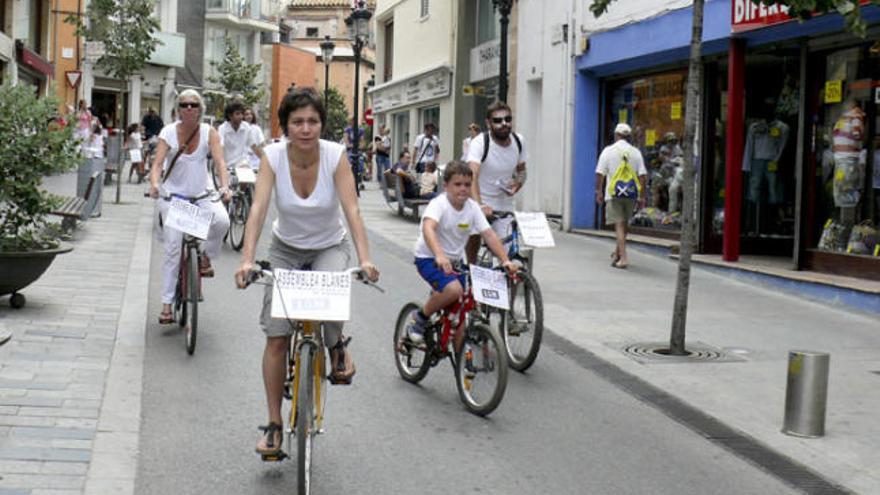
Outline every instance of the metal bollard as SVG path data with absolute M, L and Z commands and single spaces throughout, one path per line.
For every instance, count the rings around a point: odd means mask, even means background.
M 782 433 L 802 437 L 815 438 L 824 436 L 830 354 L 821 352 L 801 351 L 790 351 L 786 393 L 784 422 Z

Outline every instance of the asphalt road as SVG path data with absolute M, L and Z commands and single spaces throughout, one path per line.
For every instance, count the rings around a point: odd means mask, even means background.
M 381 270 L 385 295 L 359 286 L 352 297 L 353 321 L 347 325 L 358 370 L 352 387 L 330 387 L 325 434 L 316 439 L 313 467 L 313 493 L 393 494 L 508 493 L 539 494 L 780 494 L 794 491 L 767 472 L 729 453 L 546 346 L 527 375 L 512 372 L 504 401 L 488 419 L 468 414 L 459 402 L 450 365 L 441 362 L 418 387 L 400 380 L 393 362 L 391 331 L 399 309 L 407 300 L 423 298 L 427 293 L 410 260 L 381 240 L 372 238 L 374 258 Z M 295 492 L 296 462 L 263 463 L 253 450 L 259 434 L 256 427 L 267 422 L 260 368 L 264 338 L 257 324 L 262 288 L 237 291 L 231 277 L 240 257 L 227 246 L 214 264 L 218 277 L 205 283 L 205 301 L 200 307 L 200 333 L 195 356 L 187 356 L 179 329 L 157 325 L 161 244 L 153 246 L 140 447 L 136 493 L 141 494 L 278 494 Z M 265 228 L 259 253 L 264 254 L 270 234 Z

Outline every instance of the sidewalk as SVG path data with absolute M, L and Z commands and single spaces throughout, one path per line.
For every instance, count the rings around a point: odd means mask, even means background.
M 10 308 L 6 297 L 0 298 L 0 332 L 12 331 L 12 340 L 0 349 L 0 494 L 112 494 L 133 493 L 140 414 L 140 398 L 148 280 L 150 237 L 152 204 L 142 196 L 144 186 L 123 185 L 121 205 L 113 204 L 116 185 L 104 188 L 103 216 L 79 223 L 72 242 L 74 251 L 57 257 L 44 276 L 21 292 L 28 298 L 25 308 L 18 310 Z M 76 173 L 47 178 L 43 187 L 57 194 L 75 194 Z
M 880 324 L 877 317 L 814 302 L 695 266 L 692 272 L 686 343 L 693 348 L 704 348 L 717 359 L 681 361 L 652 358 L 649 353 L 623 353 L 624 348 L 654 349 L 668 346 L 677 263 L 655 251 L 631 250 L 629 270 L 614 269 L 610 265 L 611 240 L 554 232 L 557 247 L 536 253 L 535 272 L 543 293 L 545 327 L 620 369 L 643 380 L 800 463 L 832 481 L 860 494 L 880 493 L 880 425 L 876 412 L 880 407 L 880 395 L 874 393 L 880 385 Z M 782 434 L 788 351 L 801 349 L 830 352 L 831 360 L 825 438 L 803 439 Z M 417 223 L 397 216 L 384 204 L 380 191 L 369 190 L 362 195 L 361 204 L 367 228 L 391 242 L 410 251 L 417 235 Z

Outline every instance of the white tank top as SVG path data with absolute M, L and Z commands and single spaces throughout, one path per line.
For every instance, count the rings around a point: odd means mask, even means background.
M 176 194 L 191 197 L 199 196 L 205 192 L 207 184 L 211 179 L 208 173 L 207 166 L 208 144 L 210 125 L 201 123 L 199 132 L 197 149 L 191 154 L 184 153 L 180 155 L 169 176 L 160 187 L 164 194 Z M 177 127 L 180 122 L 175 122 L 164 127 L 160 133 L 159 138 L 165 141 L 169 148 L 166 156 L 163 173 L 166 173 L 179 148 Z M 182 139 L 188 139 L 188 134 Z
M 318 176 L 315 188 L 307 198 L 302 198 L 295 192 L 291 178 L 286 142 L 273 143 L 264 149 L 269 163 L 275 174 L 275 200 L 278 216 L 273 225 L 273 234 L 286 244 L 299 249 L 323 249 L 341 243 L 346 233 L 342 220 L 341 209 L 334 177 L 344 146 L 337 143 L 319 140 L 320 154 Z

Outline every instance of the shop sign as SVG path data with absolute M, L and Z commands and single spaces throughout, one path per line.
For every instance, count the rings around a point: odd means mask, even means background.
M 386 87 L 378 88 L 370 92 L 373 99 L 373 112 L 379 114 L 402 106 L 416 104 L 426 101 L 449 96 L 451 91 L 451 70 L 446 67 L 440 67 L 426 73 Z
M 682 116 L 682 102 L 672 102 L 670 110 L 670 116 L 671 120 L 680 120 Z
M 654 146 L 656 142 L 656 130 L 652 129 L 647 129 L 646 131 L 645 138 L 646 142 L 645 145 L 649 147 Z
M 795 18 L 788 14 L 789 10 L 789 6 L 777 4 L 769 5 L 760 3 L 755 0 L 733 0 L 732 4 L 731 23 L 733 32 L 737 33 L 770 26 L 791 21 Z M 865 5 L 870 4 L 872 0 L 859 0 L 860 5 Z
M 37 53 L 26 47 L 21 40 L 16 40 L 16 48 L 18 55 L 19 63 L 45 76 L 52 77 L 54 76 L 54 67 L 51 62 L 45 59 Z
M 471 83 L 493 78 L 498 76 L 500 72 L 500 41 L 496 39 L 472 48 L 470 55 L 470 81 Z
M 839 103 L 842 101 L 842 89 L 843 81 L 839 80 L 834 80 L 832 81 L 826 81 L 825 85 L 824 96 L 824 103 L 828 104 Z
M 628 112 L 626 108 L 622 108 L 619 110 L 618 119 L 618 123 L 627 123 L 628 121 Z

